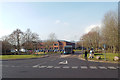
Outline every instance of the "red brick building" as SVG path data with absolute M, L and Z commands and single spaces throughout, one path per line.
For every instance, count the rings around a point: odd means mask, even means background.
M 53 45 L 48 48 L 49 49 L 53 49 L 54 50 L 55 49 L 60 50 L 64 49 L 64 46 L 68 45 L 72 45 L 73 48 L 75 48 L 75 43 L 62 40 L 59 40 L 55 42 L 54 41 Z M 41 43 L 42 47 L 41 45 L 40 49 L 45 49 L 46 47 L 45 48 L 45 43 L 43 42 Z

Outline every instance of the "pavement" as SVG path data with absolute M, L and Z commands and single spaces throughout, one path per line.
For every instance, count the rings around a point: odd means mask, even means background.
M 0 65 L 1 68 L 2 66 L 2 78 L 117 78 L 119 77 L 118 74 L 119 67 L 118 64 L 110 63 L 91 62 L 90 61 L 80 60 L 78 56 L 81 54 L 77 52 L 74 54 L 64 55 L 58 54 L 60 53 L 54 54 L 50 54 L 49 57 L 45 57 L 36 59 L 16 60 L 2 61 L 2 65 Z

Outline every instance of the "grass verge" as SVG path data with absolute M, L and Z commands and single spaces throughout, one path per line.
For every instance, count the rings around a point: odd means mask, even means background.
M 114 57 L 119 55 L 117 54 L 119 53 L 105 53 L 107 54 L 103 53 L 94 53 L 94 58 L 88 58 L 88 60 L 103 61 L 105 61 L 105 54 L 106 56 L 106 61 L 113 62 L 119 62 L 117 61 L 113 61 Z M 101 59 L 99 60 L 96 59 L 96 56 L 101 56 Z M 84 55 L 86 54 L 83 54 L 82 58 L 84 58 Z M 87 54 L 87 57 L 89 57 L 89 54 Z
M 44 55 L 44 52 L 39 52 L 34 54 L 28 55 L 0 55 L 0 59 L 4 60 L 9 59 L 19 59 L 32 58 L 40 58 L 42 56 L 46 55 L 47 54 L 53 54 L 55 52 L 45 52 L 45 53 Z
M 42 56 L 41 54 L 39 55 L 0 55 L 0 59 L 4 59 L 2 60 L 9 59 L 18 59 L 31 58 L 38 58 Z

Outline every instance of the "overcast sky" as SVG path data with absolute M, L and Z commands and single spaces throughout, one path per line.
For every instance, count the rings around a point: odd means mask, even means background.
M 92 28 L 97 25 L 99 25 L 100 26 L 105 13 L 111 10 L 117 10 L 118 6 L 118 3 L 116 2 L 17 2 L 9 2 L 7 3 L 1 3 L 0 6 L 0 37 L 7 35 L 13 32 L 13 30 L 17 29 L 18 28 L 22 30 L 24 32 L 28 29 L 26 28 L 30 28 L 32 32 L 35 32 L 39 34 L 41 40 L 43 40 L 47 39 L 49 34 L 51 33 L 55 33 L 57 37 L 57 39 L 62 40 L 73 40 L 78 41 L 82 35 L 86 33 Z

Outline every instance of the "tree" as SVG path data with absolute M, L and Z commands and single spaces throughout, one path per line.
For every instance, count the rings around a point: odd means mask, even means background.
M 93 47 L 94 49 L 98 49 L 100 47 L 100 39 L 101 39 L 101 35 L 100 35 L 100 28 L 97 26 L 91 29 L 90 31 L 82 36 L 80 39 L 82 38 L 84 40 L 81 41 L 81 39 L 79 43 L 82 45 L 83 42 L 84 47 L 86 47 L 86 48 L 92 48 Z M 82 41 L 84 41 L 82 42 Z
M 23 37 L 24 43 L 23 45 L 25 49 L 29 50 L 33 50 L 38 49 L 39 41 L 40 43 L 39 36 L 37 33 L 33 33 L 29 30 L 31 29 L 27 29 L 27 30 L 24 34 L 24 39 Z
M 2 39 L 1 43 L 2 41 L 2 48 L 1 46 L 2 50 L 2 54 L 6 54 L 10 53 L 11 48 L 12 50 L 12 46 L 8 41 L 8 36 L 3 36 Z
M 53 49 L 54 42 L 58 40 L 57 39 L 55 33 L 50 33 L 48 37 L 48 39 L 46 43 L 48 45 L 46 46 L 47 48 L 52 47 Z
M 23 40 L 23 33 L 20 29 L 16 29 L 16 30 L 12 32 L 9 36 L 9 39 L 8 40 L 10 44 L 17 46 L 17 52 L 19 55 L 20 47 L 21 49 L 21 45 L 23 42 L 22 38 Z
M 104 16 L 103 23 L 102 33 L 104 41 L 105 44 L 109 46 L 107 47 L 111 48 L 109 49 L 112 50 L 112 52 L 114 52 L 118 51 L 118 16 L 117 12 L 113 11 L 111 11 L 107 12 Z

